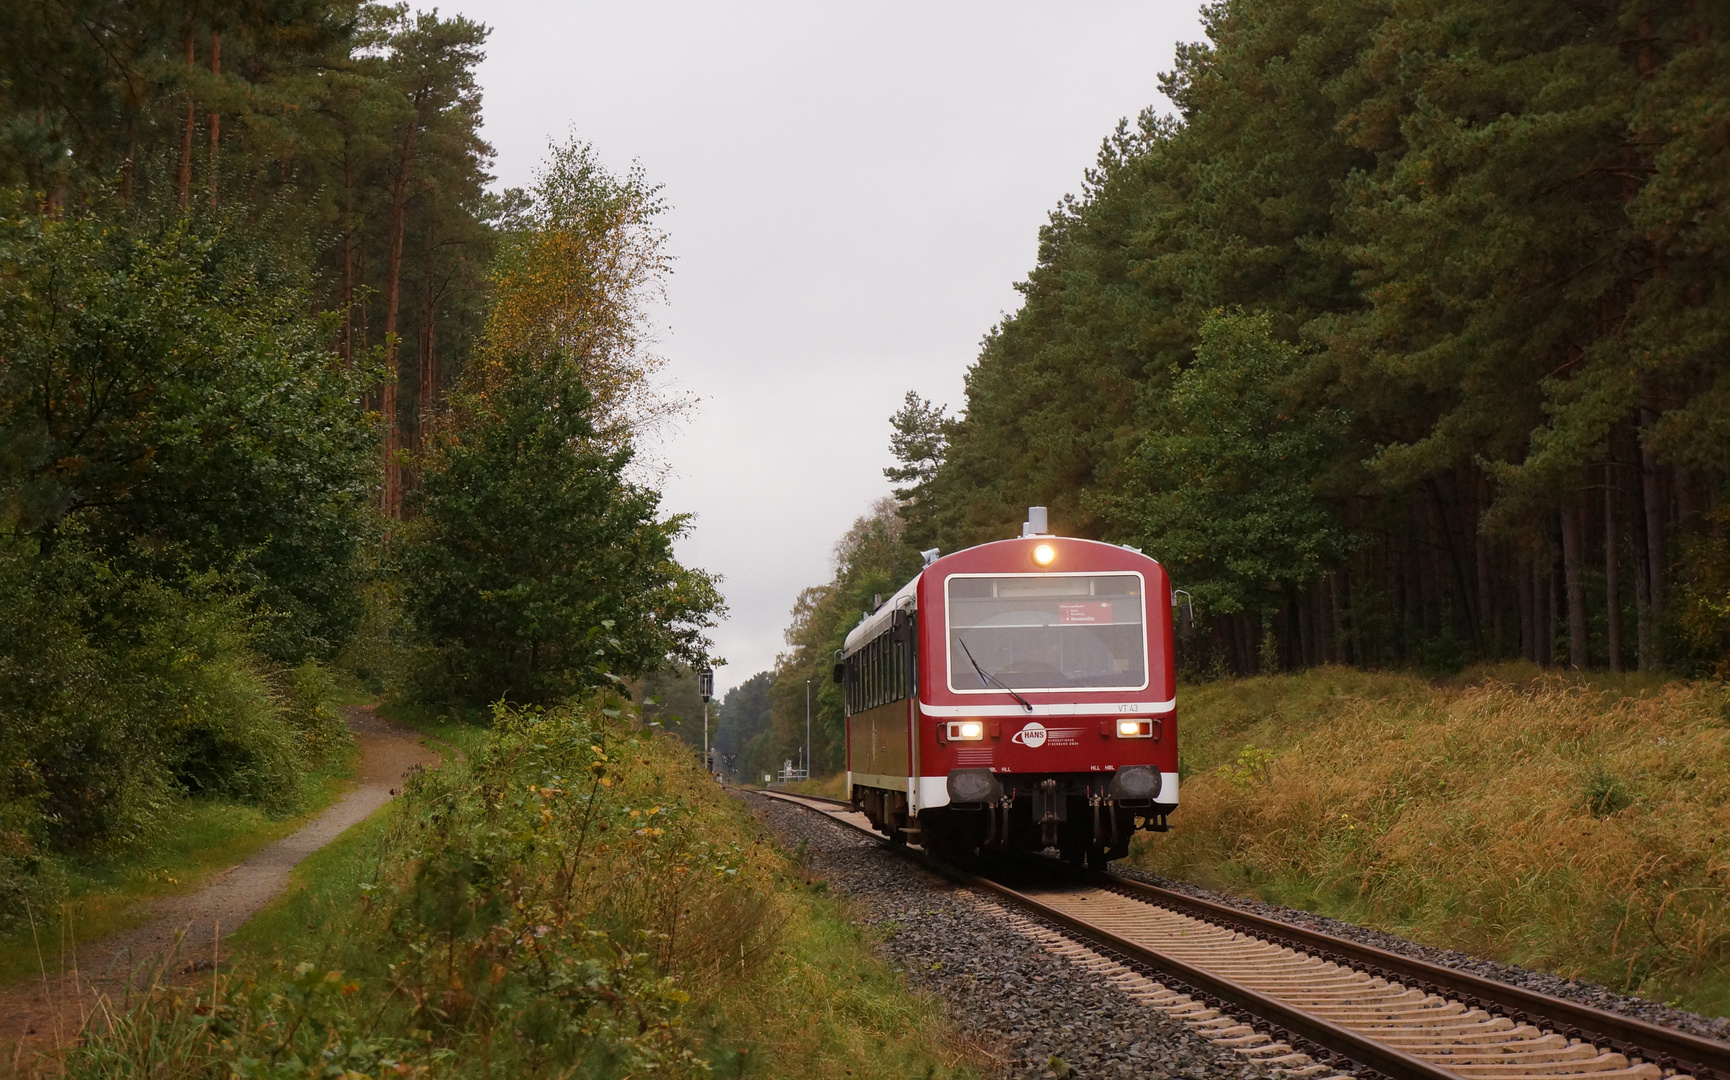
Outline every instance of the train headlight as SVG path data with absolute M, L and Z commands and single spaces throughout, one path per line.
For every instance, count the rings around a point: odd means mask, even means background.
M 1036 564 L 1043 567 L 1051 565 L 1054 561 L 1056 556 L 1056 549 L 1048 543 L 1040 543 L 1033 549 L 1032 558 Z
M 1117 726 L 1117 733 L 1119 738 L 1149 738 L 1153 737 L 1154 721 L 1145 719 L 1119 719 Z
M 947 723 L 947 736 L 950 741 L 977 741 L 983 739 L 983 723 L 979 721 L 959 721 Z

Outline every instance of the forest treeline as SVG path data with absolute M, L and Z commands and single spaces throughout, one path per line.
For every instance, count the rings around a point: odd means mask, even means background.
M 1019 309 L 987 333 L 956 413 L 912 395 L 892 423 L 897 508 L 863 519 L 845 543 L 834 580 L 800 597 L 775 681 L 777 741 L 790 747 L 804 718 L 790 707 L 873 596 L 917 571 L 916 548 L 952 549 L 1014 535 L 1028 505 L 1048 505 L 1056 532 L 1136 545 L 1161 560 L 1194 599 L 1197 628 L 1181 645 L 1188 671 L 1248 674 L 1330 663 L 1452 671 L 1471 661 L 1519 658 L 1566 667 L 1726 673 L 1730 644 L 1730 512 L 1721 496 L 1730 455 L 1730 294 L 1724 257 L 1730 160 L 1730 26 L 1722 8 L 1689 0 L 1605 0 L 1601 2 L 1228 0 L 1204 8 L 1206 41 L 1182 47 L 1162 85 L 1177 115 L 1148 110 L 1110 133 L 1079 191 L 1051 213 Z M 839 702 L 824 698 L 822 763 L 840 764 Z
M 634 459 L 637 436 L 679 407 L 655 395 L 645 313 L 667 271 L 660 191 L 637 170 L 609 173 L 582 142 L 556 144 L 529 187 L 493 195 L 476 78 L 488 30 L 475 22 L 387 5 L 301 0 L 234 4 L 25 1 L 0 7 L 0 927 L 56 895 L 62 865 L 151 842 L 191 799 L 230 799 L 287 812 L 348 742 L 331 702 L 339 675 L 446 708 L 553 702 L 675 662 L 700 662 L 720 601 L 714 580 L 671 556 L 689 518 L 664 512 Z

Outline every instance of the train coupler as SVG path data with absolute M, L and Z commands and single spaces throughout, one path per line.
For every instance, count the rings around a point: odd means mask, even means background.
M 1065 796 L 1056 779 L 1046 779 L 1032 793 L 1031 817 L 1035 825 L 1040 828 L 1041 846 L 1048 847 L 1057 845 L 1062 824 L 1067 821 L 1067 804 Z

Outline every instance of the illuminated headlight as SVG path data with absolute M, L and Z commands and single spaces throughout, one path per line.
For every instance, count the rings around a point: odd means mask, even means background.
M 983 723 L 979 721 L 960 721 L 947 723 L 947 738 L 952 741 L 974 741 L 983 739 Z
M 1047 543 L 1040 543 L 1033 550 L 1032 557 L 1034 562 L 1040 566 L 1049 566 L 1055 561 L 1056 551 L 1054 547 Z
M 1155 721 L 1147 719 L 1123 719 L 1118 721 L 1117 732 L 1119 738 L 1151 738 L 1153 734 Z

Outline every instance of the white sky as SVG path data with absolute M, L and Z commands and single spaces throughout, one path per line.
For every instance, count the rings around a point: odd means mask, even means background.
M 679 550 L 683 561 L 722 574 L 731 615 L 713 636 L 728 665 L 716 673 L 721 689 L 773 664 L 796 593 L 830 577 L 832 544 L 887 488 L 889 418 L 907 389 L 958 407 L 964 373 L 986 331 L 1019 303 L 1012 286 L 1034 266 L 1038 228 L 1065 192 L 1074 192 L 1114 123 L 1150 104 L 1167 110 L 1156 76 L 1171 67 L 1176 43 L 1202 37 L 1194 0 L 913 2 L 561 3 L 548 0 L 463 0 L 444 6 L 494 27 L 480 81 L 501 185 L 525 185 L 551 139 L 587 139 L 615 172 L 639 159 L 673 208 L 664 221 L 677 260 L 662 346 L 673 379 L 702 400 L 695 417 L 668 441 L 664 509 L 696 513 L 696 531 Z

